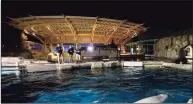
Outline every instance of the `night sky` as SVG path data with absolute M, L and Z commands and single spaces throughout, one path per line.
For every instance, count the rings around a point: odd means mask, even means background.
M 4 23 L 10 21 L 5 17 L 12 17 L 12 18 L 28 16 L 28 14 L 34 15 L 58 15 L 65 14 L 63 15 L 82 16 L 86 16 L 106 18 L 119 19 L 126 20 L 138 23 L 142 23 L 151 28 L 139 39 L 146 39 L 164 37 L 168 32 L 173 31 L 173 32 L 188 29 L 192 27 L 192 1 L 179 1 L 171 2 L 173 1 L 167 2 L 162 1 L 148 2 L 141 2 L 121 1 L 123 2 L 117 1 L 105 2 L 100 1 L 94 2 L 95 1 L 89 2 L 80 2 L 74 1 L 70 2 L 64 1 L 53 2 L 49 1 L 40 1 L 42 2 L 28 1 L 5 2 L 1 1 L 1 16 L 2 33 L 2 42 L 5 46 L 9 46 L 11 47 L 20 44 L 20 31 Z

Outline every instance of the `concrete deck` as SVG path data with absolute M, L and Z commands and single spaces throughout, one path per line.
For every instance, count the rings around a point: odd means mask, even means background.
M 162 68 L 164 66 L 162 64 L 164 63 L 161 61 L 143 61 L 144 67 L 147 68 Z
M 180 69 L 190 71 L 192 72 L 192 65 L 190 64 L 182 64 L 168 63 L 161 61 L 124 61 L 121 62 L 117 61 L 110 61 L 104 62 L 106 61 L 94 62 L 89 62 L 77 64 L 75 63 L 70 63 L 56 64 L 50 63 L 46 61 L 30 60 L 22 59 L 12 58 L 17 61 L 13 61 L 12 62 L 11 57 L 7 58 L 6 57 L 3 61 L 6 63 L 10 63 L 16 66 L 12 66 L 14 67 L 19 67 L 17 68 L 13 68 L 9 66 L 7 68 L 2 68 L 3 71 L 14 70 L 19 70 L 23 72 L 31 72 L 29 73 L 47 71 L 63 70 L 70 71 L 68 70 L 81 69 L 99 69 L 115 67 L 124 67 L 124 65 L 126 65 L 126 67 L 133 66 L 137 66 L 134 64 L 138 64 L 139 63 L 141 67 L 150 68 L 155 68 L 166 67 Z M 5 66 L 3 67 L 6 67 L 6 64 L 2 64 Z M 15 64 L 15 62 L 17 63 L 19 64 Z M 126 64 L 124 64 L 125 62 Z
M 192 64 L 179 64 L 171 63 L 167 63 L 163 62 L 162 66 L 164 67 L 175 68 L 185 70 L 193 72 L 192 71 Z
M 39 62 L 37 63 L 32 63 L 28 65 L 24 68 L 23 69 L 19 69 L 19 70 L 31 73 L 36 72 L 50 71 L 61 70 L 68 71 L 76 69 L 85 69 L 100 68 L 115 67 L 120 67 L 118 66 L 122 67 L 121 66 L 120 62 L 116 61 L 111 61 L 107 62 L 89 62 L 77 64 L 75 63 L 69 63 L 57 64 L 59 63 L 55 64 L 48 63 L 42 62 L 44 63 Z
M 154 68 L 159 67 L 160 68 L 164 67 L 169 68 L 174 68 L 184 70 L 193 72 L 192 71 L 192 64 L 182 64 L 170 63 L 162 61 L 144 61 L 144 67 L 147 68 Z

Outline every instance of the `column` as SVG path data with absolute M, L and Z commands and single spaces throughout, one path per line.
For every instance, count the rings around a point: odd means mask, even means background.
M 52 44 L 49 44 L 49 47 L 51 53 L 52 51 Z
M 122 44 L 121 47 L 121 53 L 126 53 L 124 44 Z

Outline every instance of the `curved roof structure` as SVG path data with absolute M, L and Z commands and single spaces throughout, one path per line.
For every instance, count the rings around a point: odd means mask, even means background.
M 111 42 L 112 39 L 117 44 L 124 44 L 129 40 L 134 37 L 146 31 L 146 28 L 142 26 L 144 25 L 131 22 L 129 22 L 125 20 L 119 20 L 102 18 L 94 17 L 71 16 L 66 16 L 62 15 L 58 16 L 35 16 L 29 15 L 29 17 L 17 18 L 11 18 L 12 20 L 9 24 L 17 28 L 22 30 L 26 33 L 32 35 L 40 40 L 44 43 L 46 44 L 53 43 L 51 44 L 64 43 L 100 43 L 107 44 Z

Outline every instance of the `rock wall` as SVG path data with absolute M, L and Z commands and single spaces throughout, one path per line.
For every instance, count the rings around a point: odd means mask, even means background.
M 193 44 L 193 34 L 187 34 L 189 35 L 184 35 L 174 36 L 166 37 L 158 40 L 155 45 L 154 48 L 154 53 L 155 57 L 165 58 L 174 60 L 180 58 L 181 50 L 187 46 L 187 45 L 192 44 Z

